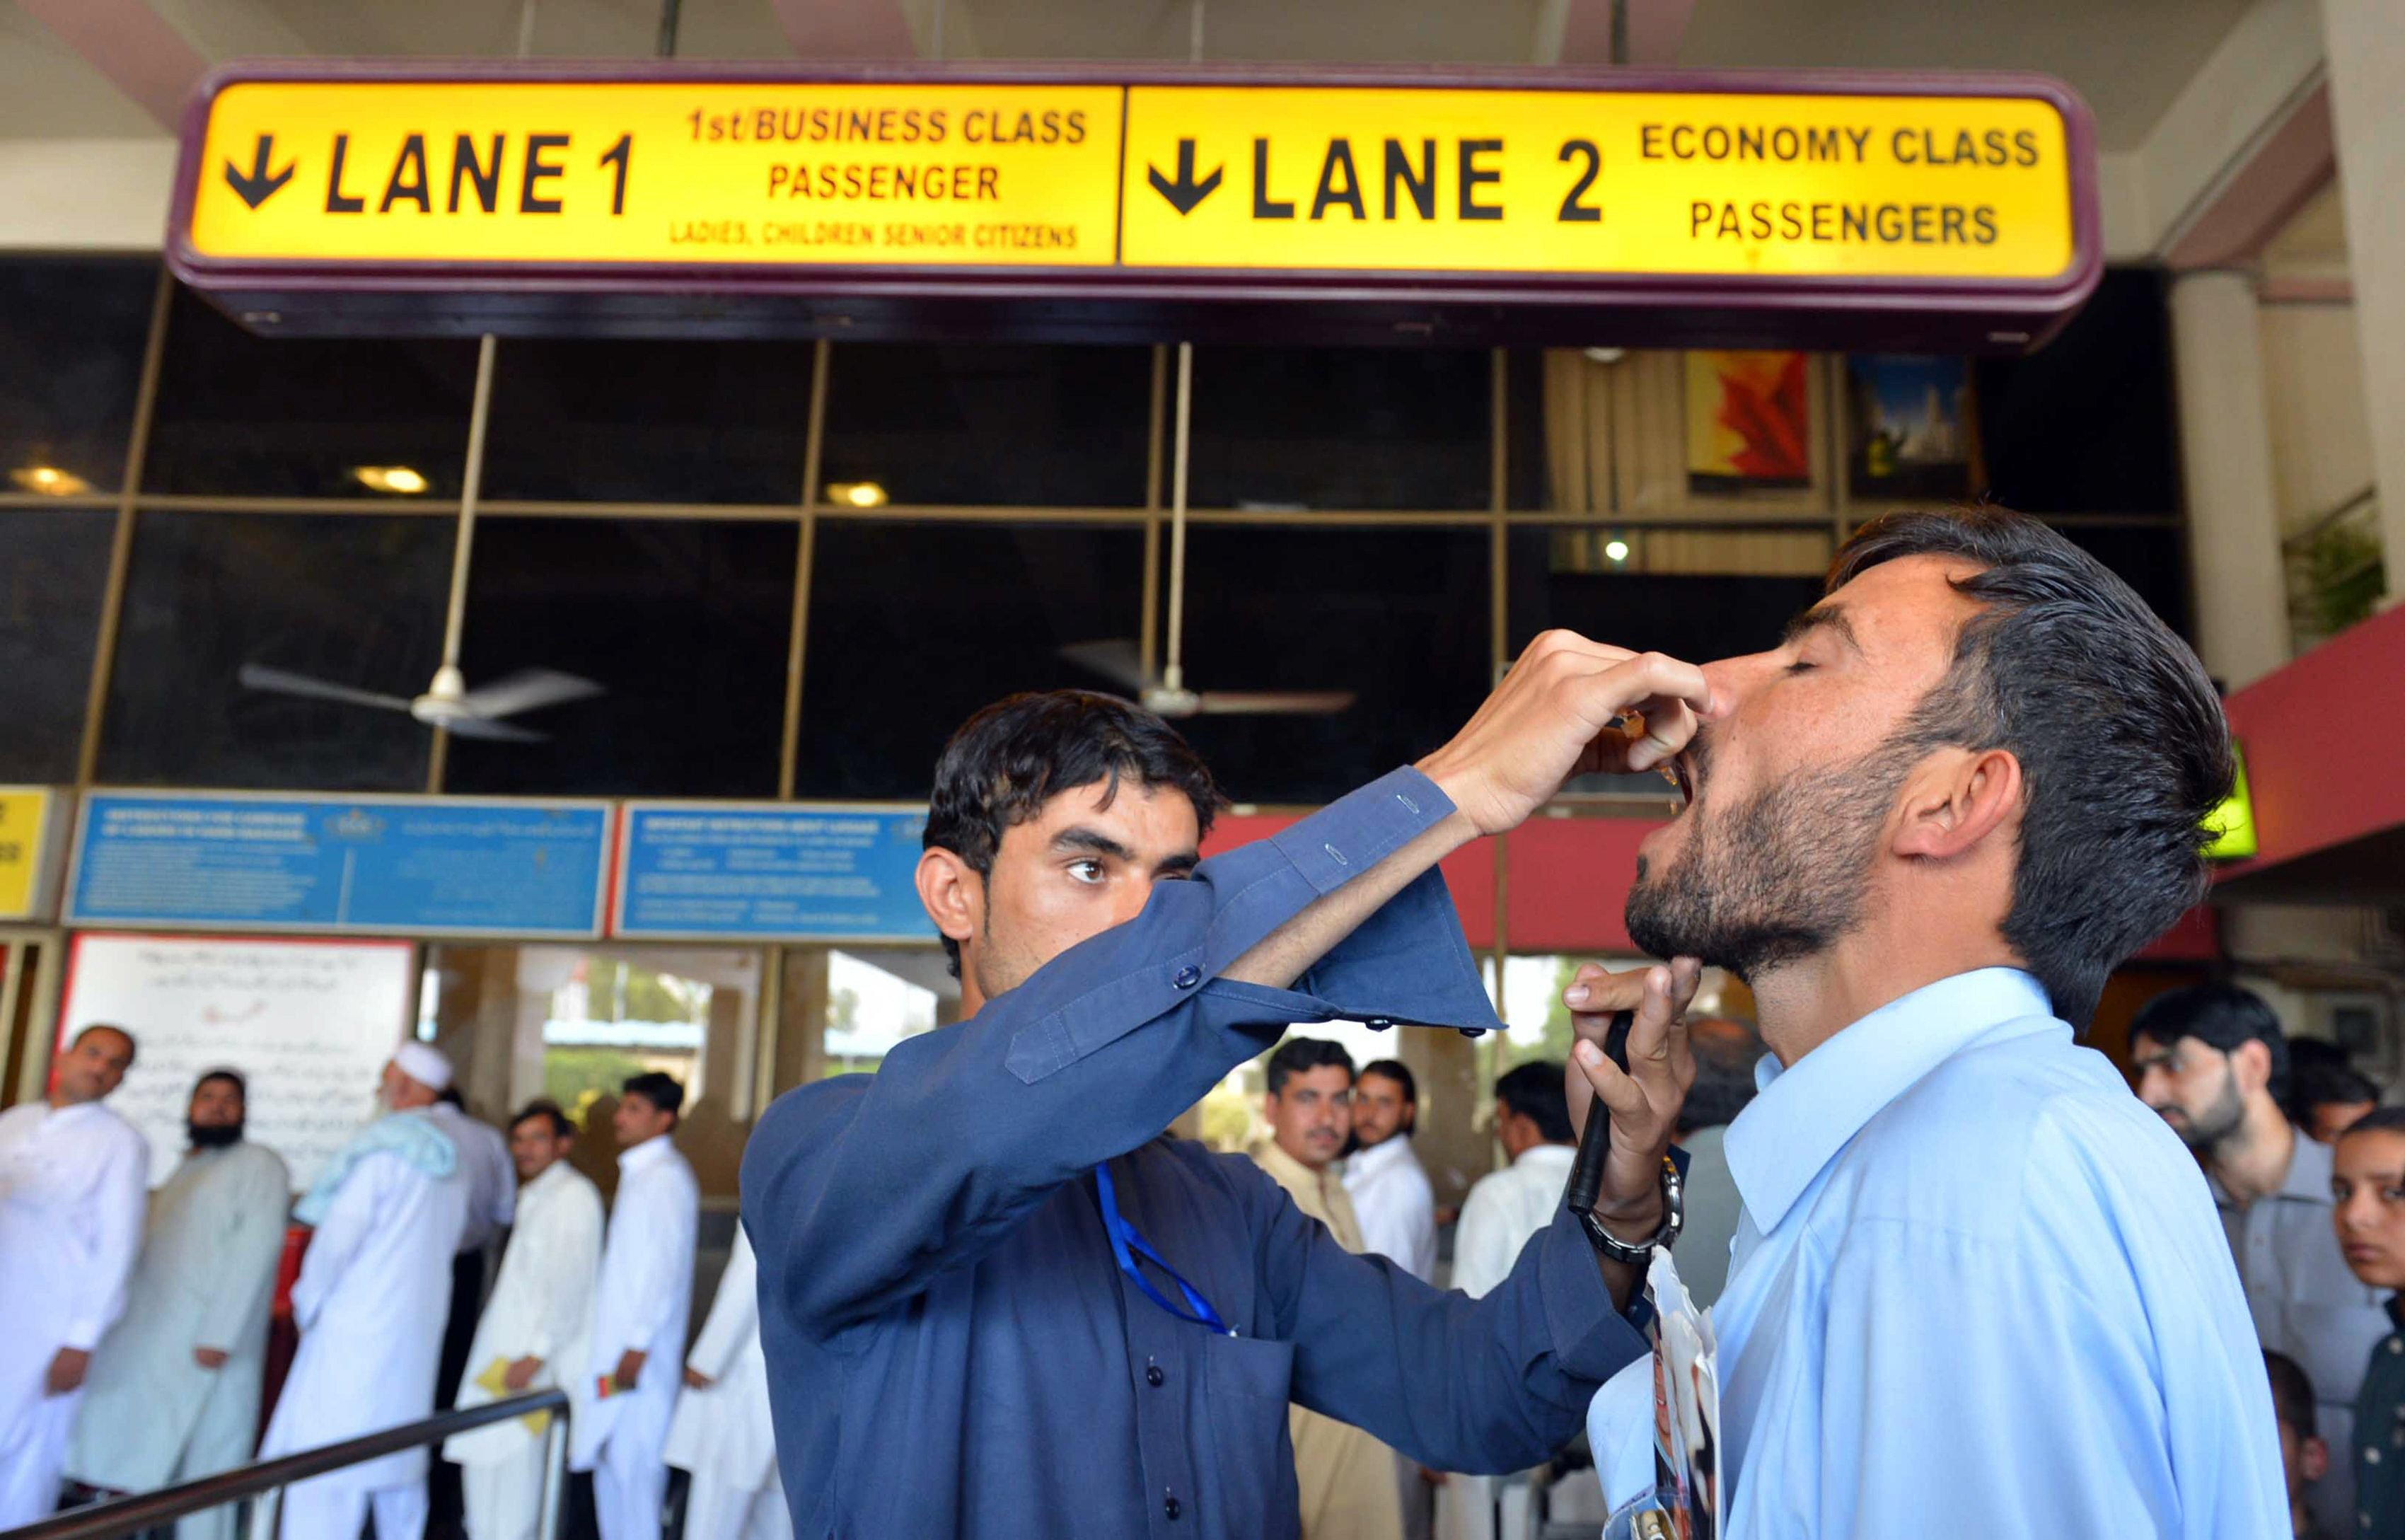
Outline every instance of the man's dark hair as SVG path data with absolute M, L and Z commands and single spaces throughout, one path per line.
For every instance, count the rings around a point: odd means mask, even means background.
M 2381 1132 L 2405 1134 L 2405 1107 L 2385 1106 L 2378 1107 L 2352 1124 L 2339 1136 L 2339 1143 L 2356 1135 Z
M 1542 1138 L 1549 1143 L 1567 1144 L 1574 1141 L 1565 1086 L 1565 1067 L 1560 1062 L 1540 1060 L 1519 1065 L 1496 1080 L 1495 1094 L 1498 1105 L 1534 1122 Z
M 655 1109 L 672 1114 L 680 1114 L 685 1093 L 682 1085 L 670 1076 L 659 1071 L 646 1071 L 628 1078 L 622 1083 L 622 1095 L 640 1095 Z
M 2307 1067 L 2352 1068 L 2354 1055 L 2345 1046 L 2326 1038 L 2297 1036 L 2288 1041 L 2289 1060 L 2292 1071 L 2303 1071 Z
M 1341 1043 L 1332 1040 L 1293 1036 L 1282 1042 L 1269 1057 L 1266 1069 L 1266 1087 L 1271 1095 L 1282 1095 L 1284 1085 L 1292 1076 L 1329 1066 L 1342 1066 L 1350 1077 L 1355 1071 L 1349 1053 Z
M 508 1125 L 512 1133 L 520 1124 L 532 1120 L 541 1119 L 549 1122 L 552 1136 L 556 1138 L 573 1138 L 579 1130 L 557 1103 L 548 1098 L 538 1098 L 529 1102 L 513 1116 Z M 682 1088 L 678 1089 L 678 1100 L 682 1101 Z
M 1393 1081 L 1401 1088 L 1403 1100 L 1408 1105 L 1415 1107 L 1417 1101 L 1415 1078 L 1408 1067 L 1399 1060 L 1389 1058 L 1373 1061 L 1359 1069 L 1357 1079 L 1375 1074 Z
M 1873 566 L 1921 554 L 1960 559 L 1983 568 L 1953 584 L 1981 609 L 1962 626 L 1948 671 L 1898 731 L 1897 745 L 1915 755 L 1942 746 L 2008 750 L 2019 762 L 2025 786 L 2012 901 L 2001 929 L 2005 941 L 2045 988 L 2058 1015 L 2083 1030 L 2093 1016 L 2106 977 L 2203 897 L 2205 821 L 2229 792 L 2234 772 L 2228 727 L 2211 680 L 2192 652 L 2122 579 L 2045 524 L 1998 507 L 1891 513 L 1860 529 L 1838 552 L 1824 586 L 1831 594 Z
M 951 851 L 982 878 L 990 876 L 1005 831 L 1034 817 L 1049 799 L 1063 792 L 1103 782 L 1104 807 L 1115 798 L 1123 778 L 1142 786 L 1174 788 L 1191 802 L 1202 835 L 1226 800 L 1208 770 L 1184 739 L 1160 716 L 1120 698 L 1077 689 L 1014 695 L 977 712 L 954 733 L 938 759 L 922 846 Z M 959 976 L 959 943 L 948 936 L 942 940 L 950 971 Z
M 1765 1049 L 1751 1025 L 1729 1018 L 1709 1018 L 1697 1020 L 1691 1027 L 1690 1041 L 1697 1073 L 1680 1111 L 1679 1125 L 1681 1132 L 1723 1125 L 1733 1122 L 1756 1095 L 1755 1068 Z
M 2309 1128 L 2314 1108 L 2331 1104 L 2377 1104 L 2382 1096 L 2379 1088 L 2368 1078 L 2348 1067 L 2319 1061 L 2306 1062 L 2291 1052 L 2287 1091 L 2281 1105 L 2292 1123 Z
M 2285 1354 L 2267 1349 L 2263 1354 L 2274 1405 L 2276 1420 L 2291 1429 L 2300 1438 L 2318 1436 L 2314 1392 L 2311 1380 L 2301 1366 Z
M 443 1088 L 437 1095 L 436 1099 L 438 1103 L 444 1104 L 463 1112 L 467 1110 L 463 1095 L 455 1082 Z
M 80 1029 L 69 1042 L 70 1050 L 79 1046 L 91 1033 L 104 1031 L 121 1037 L 128 1043 L 128 1068 L 138 1055 L 138 1041 L 127 1028 L 111 1023 L 92 1023 Z
M 2269 1089 L 2275 1099 L 2285 1100 L 2290 1072 L 2286 1038 L 2275 1011 L 2259 996 L 2237 984 L 2210 982 L 2164 992 L 2145 1002 L 2132 1018 L 2129 1033 L 2133 1043 L 2142 1038 L 2169 1048 L 2183 1038 L 2192 1038 L 2226 1054 L 2250 1041 L 2262 1041 L 2267 1048 L 2271 1067 Z
M 230 1084 L 238 1099 L 244 1102 L 246 1108 L 247 1095 L 246 1079 L 242 1074 L 232 1068 L 220 1067 L 204 1072 L 196 1079 L 193 1089 L 196 1094 L 200 1087 L 214 1081 Z

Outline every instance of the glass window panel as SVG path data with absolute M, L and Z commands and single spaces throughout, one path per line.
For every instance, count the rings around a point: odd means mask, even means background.
M 812 349 L 808 343 L 580 341 L 507 341 L 499 348 L 483 489 L 491 499 L 797 504 L 802 491 Z
M 403 712 L 246 688 L 237 675 L 245 664 L 262 665 L 359 689 L 405 698 L 424 690 L 438 662 L 455 525 L 445 518 L 406 516 L 190 514 L 150 511 L 137 524 L 103 735 L 100 778 L 109 782 L 308 789 L 423 790 L 429 732 Z
M 0 468 L 10 474 L 0 491 L 115 490 L 120 486 L 144 351 L 158 279 L 157 262 L 145 259 L 35 259 L 0 261 Z
M 816 534 L 797 784 L 803 795 L 920 799 L 929 795 L 935 757 L 953 730 L 974 711 L 1015 691 L 1061 687 L 1125 688 L 1060 657 L 1059 649 L 1079 642 L 1137 638 L 1141 627 L 1142 530 L 1091 526 L 822 519 Z
M 2185 530 L 2170 526 L 2080 525 L 2058 526 L 2060 531 L 2125 580 L 2176 633 L 2193 640 Z
M 1184 663 L 1187 687 L 1200 691 L 1352 691 L 1354 705 L 1334 714 L 1205 714 L 1177 723 L 1235 800 L 1316 803 L 1331 799 L 1442 744 L 1484 699 L 1489 677 L 1489 534 L 1484 530 L 1311 529 L 1206 526 L 1189 532 Z
M 1140 346 L 987 346 L 854 344 L 834 347 L 823 451 L 822 495 L 842 502 L 824 488 L 875 487 L 880 501 L 907 505 L 1096 506 L 1141 507 L 1146 500 L 1153 349 Z
M 2094 295 L 2050 343 L 2028 358 L 1981 359 L 1975 366 L 1974 398 L 1990 498 L 2032 514 L 2172 514 L 2181 509 L 2168 322 L 2160 275 L 2151 269 L 2110 270 Z
M 1546 389 L 1546 355 L 1541 349 L 1514 349 L 1508 355 L 1506 436 L 1508 506 L 1514 510 L 1543 510 L 1556 507 L 1547 453 Z
M 1484 350 L 1198 347 L 1194 360 L 1189 492 L 1190 506 L 1348 510 L 1484 510 L 1491 502 L 1491 357 Z
M 144 480 L 147 489 L 166 493 L 390 497 L 361 483 L 361 467 L 415 473 L 396 485 L 424 490 L 401 495 L 457 497 L 463 466 L 478 347 L 465 340 L 308 339 L 256 336 L 189 291 L 179 291 L 173 305 Z
M 452 740 L 444 789 L 462 793 L 768 797 L 777 789 L 798 524 L 776 521 L 494 517 L 478 521 L 461 659 L 470 688 L 527 668 L 557 670 L 598 683 L 605 694 L 534 711 L 511 724 L 548 735 L 540 742 Z
M 445 944 L 429 947 L 418 1033 L 452 1057 L 467 1109 L 497 1125 L 538 1095 L 552 1098 L 580 1127 L 569 1160 L 608 1193 L 614 1191 L 619 1150 L 611 1117 L 626 1078 L 654 1069 L 677 1080 L 686 1094 L 673 1141 L 693 1166 L 704 1200 L 735 1197 L 742 1149 L 757 1106 L 763 956 L 757 950 L 694 947 Z M 732 1238 L 715 1231 L 706 1213 L 698 1267 L 704 1302 L 724 1257 L 708 1254 Z
M 943 952 L 934 949 L 879 949 L 853 953 L 828 948 L 825 956 L 823 1073 L 829 1075 L 877 1070 L 887 1053 L 904 1040 L 958 1017 L 959 984 L 949 974 Z
M 0 511 L 0 717 L 8 727 L 0 736 L 0 783 L 71 782 L 75 778 L 115 523 L 115 514 L 105 510 L 35 509 Z

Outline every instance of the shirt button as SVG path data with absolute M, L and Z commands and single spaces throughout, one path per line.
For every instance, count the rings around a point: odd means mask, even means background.
M 1174 976 L 1173 982 L 1175 987 L 1181 989 L 1188 989 L 1198 983 L 1202 976 L 1199 968 L 1191 964 L 1179 968 Z
M 2375 1447 L 2366 1447 L 2363 1452 L 2366 1462 L 2371 1464 L 2377 1465 L 2381 1460 L 2381 1451 Z
M 1165 1381 L 1165 1374 L 1156 1363 L 1146 1366 L 1145 1377 L 1147 1384 L 1155 1388 L 1162 1386 Z
M 2393 1354 L 2405 1353 L 2405 1339 L 2393 1336 L 2386 1341 L 2386 1349 Z
M 1164 1514 L 1169 1520 L 1175 1521 L 1182 1514 L 1182 1505 L 1177 1498 L 1172 1493 L 1164 1497 Z
M 1392 1029 L 1395 1024 L 1391 1019 L 1381 1017 L 1373 1017 L 1367 1020 L 1364 1024 L 1371 1030 L 1382 1032 Z

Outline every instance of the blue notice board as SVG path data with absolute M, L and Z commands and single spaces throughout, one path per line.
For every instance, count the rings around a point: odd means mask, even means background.
M 610 806 L 601 801 L 558 803 L 402 797 L 192 796 L 94 791 L 84 798 L 66 910 L 72 925 L 590 939 L 600 934 Z
M 800 804 L 751 806 L 626 803 L 612 932 L 621 937 L 656 939 L 759 938 L 795 940 L 933 940 L 936 936 L 917 897 L 913 876 L 921 853 L 925 810 Z

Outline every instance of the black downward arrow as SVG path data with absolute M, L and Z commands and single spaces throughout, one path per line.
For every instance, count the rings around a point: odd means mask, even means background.
M 1154 189 L 1183 216 L 1188 215 L 1220 185 L 1224 167 L 1217 168 L 1198 183 L 1194 177 L 1196 146 L 1192 137 L 1178 140 L 1177 177 L 1174 182 L 1164 177 L 1157 167 L 1147 167 L 1149 180 Z
M 297 168 L 297 161 L 288 164 L 279 173 L 270 176 L 269 171 L 273 149 L 273 134 L 262 134 L 258 137 L 252 168 L 246 176 L 231 161 L 226 162 L 223 174 L 229 186 L 254 210 L 291 180 Z

